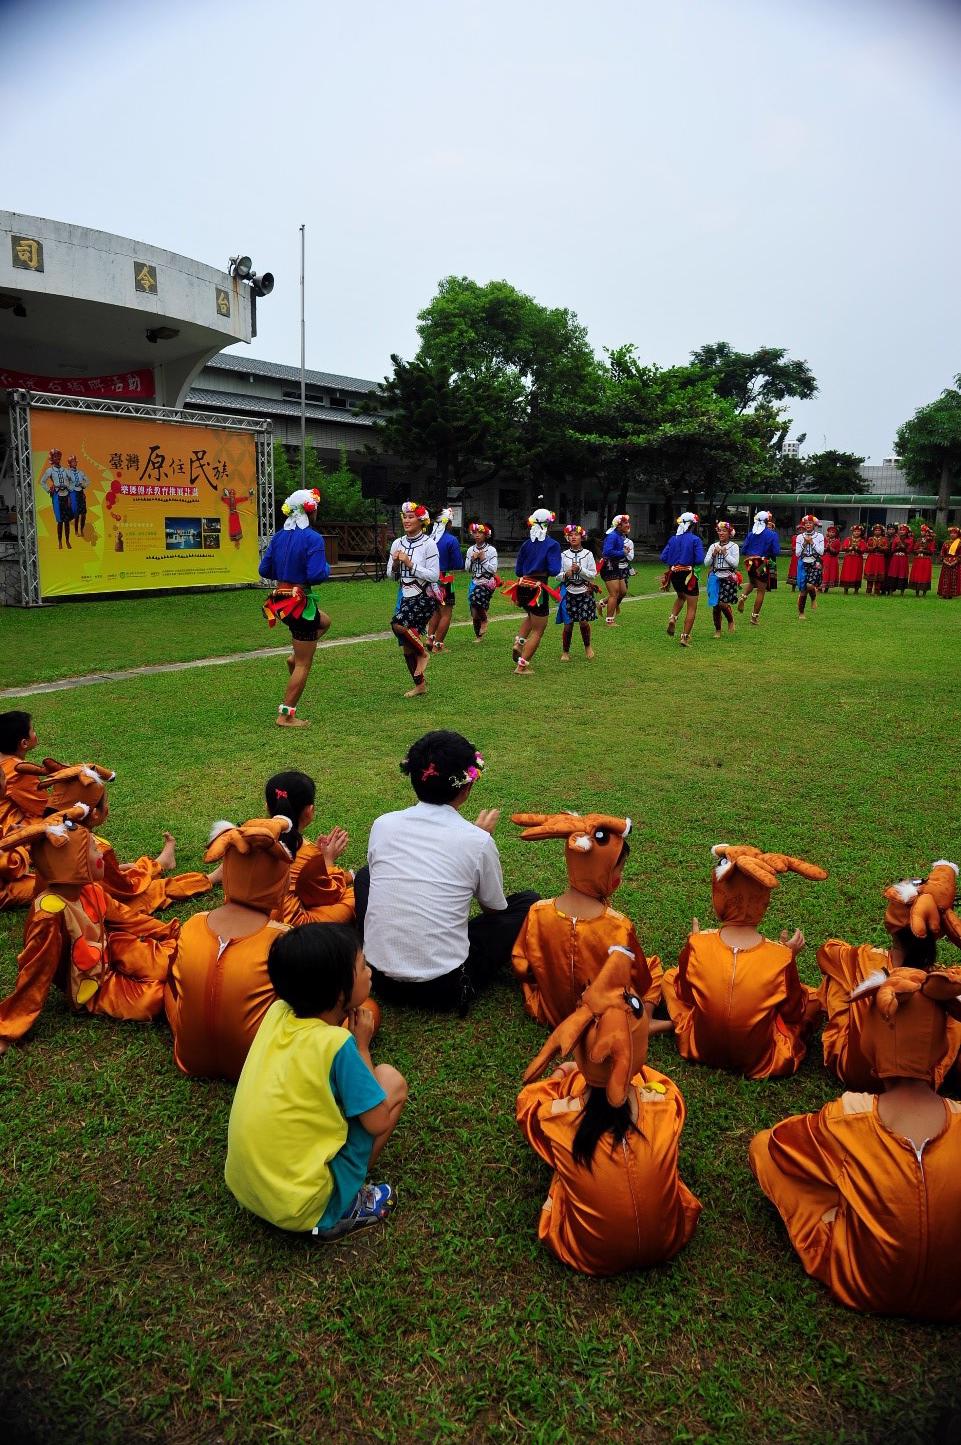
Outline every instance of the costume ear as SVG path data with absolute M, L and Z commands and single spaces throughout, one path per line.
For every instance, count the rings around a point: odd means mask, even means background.
M 512 815 L 512 820 L 526 829 L 520 836 L 526 840 L 557 838 L 567 838 L 573 833 L 582 831 L 585 820 L 578 814 L 562 812 L 553 814 L 534 814 L 520 813 Z
M 955 946 L 961 948 L 961 917 L 952 909 L 947 909 L 942 916 L 942 921 L 946 935 Z
M 737 868 L 767 889 L 773 889 L 778 886 L 777 873 L 767 861 L 766 855 L 755 856 L 747 855 L 740 855 L 733 860 Z
M 204 862 L 215 862 L 221 860 L 228 849 L 232 848 L 242 853 L 250 852 L 249 846 L 238 827 L 230 826 L 219 833 L 208 846 L 204 855 Z
M 45 777 L 48 771 L 45 767 L 26 760 L 22 760 L 15 765 L 14 772 L 17 777 Z
M 824 881 L 828 876 L 827 871 L 819 866 L 802 859 L 788 855 L 779 855 L 784 862 L 786 871 L 790 871 L 812 881 Z
M 620 1107 L 625 1101 L 630 1080 L 632 1051 L 631 1047 L 630 1022 L 627 1013 L 620 1009 L 609 1009 L 599 1021 L 594 1044 L 589 1053 L 591 1061 L 600 1065 L 610 1058 L 611 1064 L 606 1089 L 607 1098 L 613 1107 Z
M 955 966 L 950 968 L 936 969 L 925 975 L 920 991 L 933 1001 L 943 1005 L 952 1017 L 961 1019 L 961 968 Z
M 54 847 L 64 847 L 69 839 L 70 831 L 65 827 L 66 823 L 78 824 L 90 813 L 86 805 L 77 804 L 62 812 L 52 814 L 44 818 L 34 820 L 10 831 L 3 838 L 3 850 L 6 851 L 18 846 L 31 844 L 45 837 Z
M 582 1004 L 578 1009 L 565 1020 L 552 1032 L 544 1046 L 528 1067 L 523 1076 L 523 1081 L 528 1084 L 539 1075 L 550 1061 L 557 1055 L 563 1057 L 570 1053 L 582 1033 L 589 1027 L 593 1020 L 593 1014 L 590 1008 Z

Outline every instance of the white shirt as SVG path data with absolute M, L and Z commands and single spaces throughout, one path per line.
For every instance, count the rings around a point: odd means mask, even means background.
M 721 576 L 729 575 L 737 569 L 739 558 L 739 546 L 735 543 L 730 541 L 725 544 L 714 542 L 708 549 L 705 559 L 705 565 Z
M 581 594 L 587 590 L 588 581 L 596 577 L 597 573 L 596 559 L 588 548 L 582 548 L 576 551 L 569 549 L 562 553 L 561 562 L 561 576 L 572 571 L 575 565 L 580 568 L 580 574 L 566 579 L 567 590 L 573 594 Z
M 390 549 L 388 572 L 392 577 L 399 576 L 404 598 L 421 595 L 424 589 L 421 583 L 437 583 L 440 575 L 439 553 L 436 544 L 425 534 L 414 537 L 401 536 L 393 542 Z M 397 561 L 397 556 L 402 550 L 412 557 L 412 564 Z
M 498 568 L 498 553 L 489 543 L 484 546 L 483 550 L 479 550 L 476 544 L 470 546 L 467 552 L 465 562 L 466 569 L 474 580 L 479 580 L 483 578 L 495 578 Z
M 369 842 L 370 895 L 364 926 L 364 951 L 370 964 L 390 977 L 411 982 L 422 982 L 442 976 L 461 966 L 469 953 L 468 920 L 471 901 L 476 897 L 485 908 L 497 911 L 507 908 L 499 854 L 492 836 L 466 819 L 452 806 L 419 802 L 407 809 L 382 815 L 372 825 Z
M 812 547 L 814 552 L 819 558 L 824 552 L 824 537 L 819 531 L 809 535 L 802 532 L 795 538 L 795 555 L 800 558 L 805 548 L 805 543 L 809 543 L 809 551 Z

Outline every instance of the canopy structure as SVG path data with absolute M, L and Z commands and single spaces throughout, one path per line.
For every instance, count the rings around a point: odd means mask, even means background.
M 849 495 L 801 492 L 797 493 L 776 493 L 732 494 L 726 500 L 727 506 L 786 506 L 813 505 L 843 507 L 883 507 L 931 509 L 937 507 L 937 495 L 865 493 Z M 949 508 L 961 507 L 961 496 L 952 496 L 949 500 Z

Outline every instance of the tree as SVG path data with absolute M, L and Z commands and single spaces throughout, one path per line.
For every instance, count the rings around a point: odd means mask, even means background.
M 852 453 L 829 449 L 819 453 L 813 453 L 801 459 L 802 481 L 797 490 L 802 493 L 816 493 L 846 495 L 863 494 L 870 490 L 860 472 L 860 467 L 866 458 Z
M 919 409 L 898 430 L 895 445 L 897 455 L 911 485 L 919 489 L 936 490 L 938 495 L 936 519 L 941 526 L 946 525 L 952 489 L 961 477 L 961 389 L 961 373 L 955 379 L 955 388 L 945 389 L 937 400 Z
M 802 360 L 790 360 L 786 348 L 762 347 L 752 353 L 737 352 L 726 342 L 717 342 L 700 347 L 691 353 L 691 363 L 712 381 L 717 394 L 732 401 L 740 413 L 761 404 L 772 404 L 789 398 L 808 399 L 817 393 L 817 382 L 808 364 Z
M 299 479 L 295 482 L 293 473 L 284 444 L 276 439 L 273 443 L 273 464 L 275 497 L 279 499 L 280 503 L 293 491 L 299 486 Z
M 350 467 L 346 447 L 341 447 L 339 453 L 339 463 L 336 469 L 325 472 L 321 470 L 319 486 L 321 497 L 318 514 L 323 521 L 343 521 L 368 520 L 370 509 L 361 492 L 360 480 Z

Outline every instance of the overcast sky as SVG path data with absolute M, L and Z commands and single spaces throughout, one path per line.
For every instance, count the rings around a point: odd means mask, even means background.
M 106 229 L 222 266 L 240 248 L 276 276 L 276 291 L 259 306 L 254 356 L 299 362 L 299 230 L 307 224 L 307 364 L 320 369 L 381 379 L 393 350 L 409 357 L 416 350 L 415 318 L 445 274 L 506 279 L 546 304 L 571 307 L 586 326 L 595 349 L 633 341 L 643 359 L 673 365 L 702 343 L 725 338 L 739 349 L 781 344 L 813 366 L 821 394 L 793 410 L 809 451 L 825 444 L 879 459 L 891 451 L 896 426 L 961 371 L 961 186 L 961 6 L 917 0 L 470 0 L 274 0 L 166 0 L 161 4 L 0 0 L 0 124 L 5 149 L 0 207 Z

